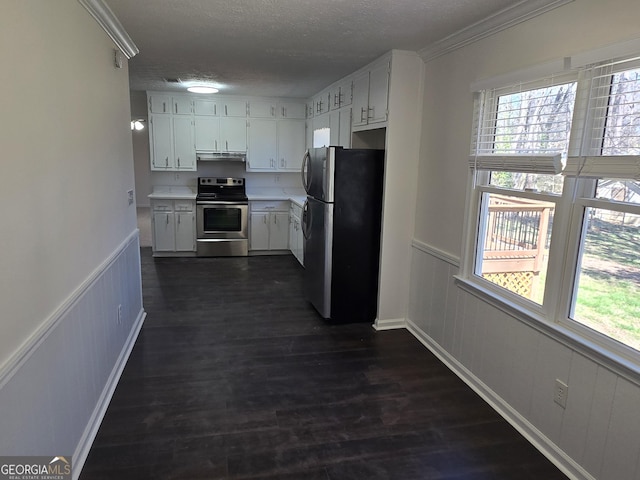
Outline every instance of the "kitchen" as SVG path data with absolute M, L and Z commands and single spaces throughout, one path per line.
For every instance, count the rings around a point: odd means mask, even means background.
M 131 154 L 130 112 L 135 104 L 143 104 L 141 116 L 147 112 L 146 99 L 130 102 L 127 61 L 121 70 L 113 67 L 113 44 L 79 2 L 13 2 L 2 20 L 3 60 L 14 67 L 6 77 L 4 134 L 5 175 L 2 212 L 11 235 L 4 236 L 3 270 L 1 345 L 3 370 L 0 407 L 3 451 L 43 452 L 59 447 L 81 459 L 105 404 L 105 398 L 144 319 L 139 281 L 135 205 L 127 203 L 129 190 L 143 206 L 154 185 L 195 186 L 199 173 L 157 172 L 139 175 L 139 167 L 149 171 L 149 153 L 138 155 L 140 138 L 148 146 L 148 130 L 134 133 L 134 150 Z M 393 58 L 384 148 L 388 151 L 384 221 L 392 228 L 383 232 L 381 273 L 378 328 L 406 328 L 448 362 L 449 366 L 527 433 L 529 439 L 572 472 L 574 478 L 637 478 L 637 469 L 626 460 L 638 457 L 637 428 L 638 381 L 633 367 L 618 366 L 598 355 L 589 354 L 565 337 L 540 329 L 460 288 L 453 281 L 459 272 L 473 106 L 470 84 L 584 52 L 599 51 L 637 38 L 637 2 L 580 0 L 506 22 L 505 31 L 486 23 L 471 31 L 474 40 L 446 43 L 418 50 L 420 81 L 410 71 L 411 55 Z M 297 187 L 295 173 L 254 173 L 244 169 L 236 175 L 248 178 L 248 187 L 266 188 Z M 568 407 L 562 410 L 552 400 L 553 379 L 572 374 Z M 319 94 L 336 79 L 351 75 L 362 63 L 349 56 L 351 68 L 312 89 Z M 287 93 L 259 92 L 265 98 L 306 98 L 289 85 Z M 178 58 L 185 53 L 167 49 L 165 55 Z M 46 399 L 34 387 L 47 385 Z M 216 178 L 218 171 L 210 170 L 202 174 Z M 433 45 L 443 32 L 434 30 Z M 159 22 L 154 29 L 161 34 L 165 31 Z M 183 175 L 194 175 L 183 184 Z M 371 132 L 359 133 L 366 140 Z

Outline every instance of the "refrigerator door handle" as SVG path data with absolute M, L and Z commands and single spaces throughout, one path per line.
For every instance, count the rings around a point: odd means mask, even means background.
M 301 169 L 302 183 L 304 188 L 307 193 L 309 193 L 310 182 L 311 176 L 311 171 L 310 152 L 307 148 L 304 155 Z
M 311 217 L 308 205 L 308 200 L 305 200 L 302 211 L 302 219 L 301 224 L 303 236 L 306 240 L 309 238 L 310 229 Z

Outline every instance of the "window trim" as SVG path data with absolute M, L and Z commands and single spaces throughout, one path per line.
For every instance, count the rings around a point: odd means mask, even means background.
M 517 91 L 521 87 L 492 88 L 493 96 L 488 96 L 482 92 L 476 95 L 472 134 L 472 151 L 470 156 L 465 216 L 463 250 L 460 273 L 455 279 L 460 287 L 542 332 L 560 340 L 572 348 L 608 366 L 636 383 L 640 384 L 640 352 L 571 318 L 570 314 L 578 284 L 580 255 L 584 239 L 583 230 L 586 209 L 591 207 L 640 213 L 640 205 L 595 198 L 597 179 L 584 176 L 565 176 L 562 195 L 552 197 L 555 204 L 555 218 L 549 253 L 549 262 L 543 304 L 538 304 L 492 283 L 475 274 L 478 250 L 483 222 L 481 215 L 482 197 L 484 193 L 495 193 L 532 198 L 527 193 L 487 185 L 490 172 L 474 168 L 472 160 L 480 145 L 476 136 L 483 126 L 486 100 L 497 101 L 498 95 L 508 95 L 510 91 Z M 583 134 L 588 131 L 581 122 L 588 121 L 591 114 L 584 102 L 584 81 L 593 72 L 598 72 L 597 67 L 591 67 L 580 72 L 562 73 L 563 82 L 578 81 L 573 120 L 569 138 L 568 156 L 574 156 L 591 140 Z M 526 83 L 529 90 L 545 86 L 545 80 Z M 628 62 L 621 62 L 626 68 L 612 69 L 611 74 L 635 68 Z M 543 194 L 535 193 L 533 198 L 540 199 Z M 478 101 L 484 102 L 478 114 Z

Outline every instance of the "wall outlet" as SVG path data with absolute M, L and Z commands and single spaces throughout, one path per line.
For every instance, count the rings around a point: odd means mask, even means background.
M 568 395 L 568 385 L 556 378 L 555 384 L 554 397 L 554 402 L 561 406 L 562 408 L 566 408 L 567 399 Z
M 122 304 L 119 304 L 117 308 L 117 323 L 118 325 L 122 324 L 122 317 L 123 311 Z

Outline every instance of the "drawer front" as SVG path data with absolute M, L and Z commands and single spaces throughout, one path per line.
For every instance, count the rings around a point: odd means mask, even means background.
M 173 201 L 169 200 L 153 200 L 152 203 L 152 210 L 155 212 L 169 212 L 173 211 Z
M 174 207 L 175 211 L 184 212 L 189 212 L 194 210 L 194 202 L 190 201 L 181 200 L 178 200 L 174 201 Z
M 282 211 L 287 212 L 289 209 L 289 200 L 276 200 L 274 201 L 250 201 L 250 207 L 251 211 Z

